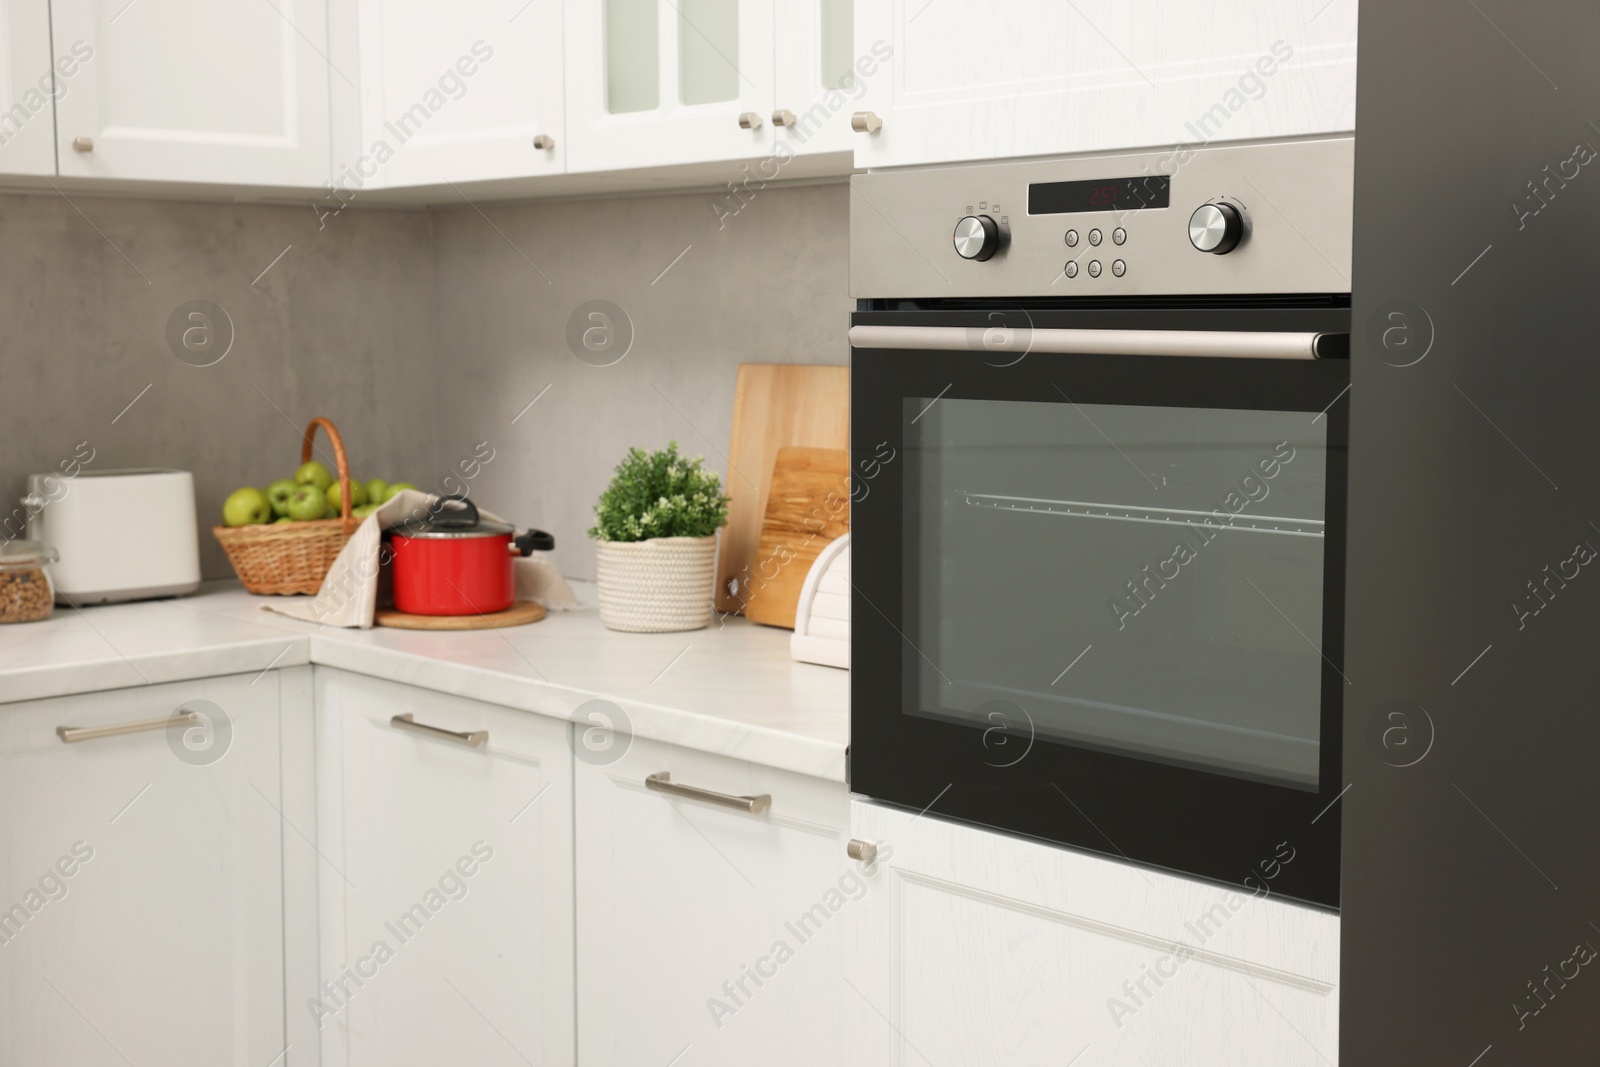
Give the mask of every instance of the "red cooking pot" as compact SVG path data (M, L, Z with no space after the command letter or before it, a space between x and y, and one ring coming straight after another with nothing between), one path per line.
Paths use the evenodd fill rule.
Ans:
M531 529L516 537L510 524L481 520L476 506L461 493L436 498L426 520L410 522L390 532L394 605L401 613L436 616L490 614L506 610L514 604L514 558L555 547L551 535Z

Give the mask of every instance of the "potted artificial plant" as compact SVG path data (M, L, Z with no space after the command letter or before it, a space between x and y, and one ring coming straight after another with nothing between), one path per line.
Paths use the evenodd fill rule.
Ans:
M633 447L619 465L595 507L596 523L588 535L596 539L600 618L609 629L632 632L667 632L704 628L712 615L716 530L727 523L729 497L723 495L719 476L703 470L701 458L687 459L679 455L675 441L668 448L650 453Z

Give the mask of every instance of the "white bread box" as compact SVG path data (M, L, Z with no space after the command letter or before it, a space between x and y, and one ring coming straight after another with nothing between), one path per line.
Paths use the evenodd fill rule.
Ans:
M83 470L71 478L56 473L31 475L24 505L30 514L29 537L55 548L60 560L47 567L59 603L79 605L188 594L196 590L201 581L193 477L189 471L146 468L96 471Z
M826 546L815 561L805 579L797 608L794 632L791 637L791 659L847 669L850 665L850 534L845 534Z

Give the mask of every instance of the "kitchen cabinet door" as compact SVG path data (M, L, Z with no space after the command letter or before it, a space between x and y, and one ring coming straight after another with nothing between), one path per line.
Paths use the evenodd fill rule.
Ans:
M71 92L80 59L72 53L71 42L64 42L58 54L52 56L48 6L36 0L5 0L0 5L0 29L4 33L0 56L0 174L53 175L55 171L54 126L55 97Z
M315 689L319 712L319 841L328 857L323 898L324 998L290 1010L316 1014L324 1034L323 1061L330 1067L428 1067L455 1063L486 1067L556 1067L574 1062L571 756L566 722L357 675L317 668ZM411 715L421 731L394 725L396 715ZM443 731L487 735L474 745Z
M373 186L427 185L561 173L564 169L562 20L560 0L494 0L482 3L441 5L431 0L359 0L361 141L335 159L336 169L347 163Z
M57 150L60 175L265 186L317 187L329 180L329 78L353 82L354 73L335 69L327 58L326 0L276 0L270 3L221 4L206 0L52 0L51 17L57 50L83 42L94 53L70 81L70 89L57 103Z
M842 785L640 739L616 738L613 747L579 745L575 767L579 1048L583 1067L619 1067L674 1063L734 1067L757 1063L801 1067L852 1062L840 1022L850 992L841 982L844 945L841 912L861 907L865 883L846 853L847 792ZM770 810L757 814L647 789L646 777L667 771L671 782L732 796L770 795Z
M856 166L867 168L1249 139L1354 130L1355 113L1356 1L1307 4L1285 0L1157 0L1142 4L1024 0L999 5L982 0L856 0L856 51L874 56L893 53L878 73L863 80L867 88L856 109L881 119L881 130L856 136Z
M773 0L567 0L564 11L567 68L568 170L575 171L616 170L767 157L773 150Z
M856 100L864 94L867 72L876 73L877 60L857 53L853 41L855 0L779 0L774 11L774 104L775 146L781 143L797 154L853 151L854 139L850 123Z
M1260 895L1247 894L1029 841L858 801L851 807L855 836L878 844L879 865L860 907L850 913L848 981L854 988L850 1039L872 1063L914 1063L925 1053L941 1064L1046 1063L1180 1067L1326 1067L1337 1062L1339 927L1337 916L1270 897L1271 878L1294 859L1294 842L1264 842ZM1050 792L1039 803L1059 803L1069 818L1074 802Z
M0 705L0 812L4 813L0 859L0 1063L108 1067L130 1063L198 1067L265 1067L285 1049L283 851L287 830L281 811L278 671ZM167 719L182 708L203 716L194 723L64 743L57 727L98 727Z

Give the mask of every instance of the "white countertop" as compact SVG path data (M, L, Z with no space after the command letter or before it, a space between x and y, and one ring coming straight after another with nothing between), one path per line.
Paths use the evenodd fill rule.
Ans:
M789 631L760 626L739 618L716 620L705 630L666 634L623 634L604 629L597 614L593 585L574 583L583 609L551 613L541 622L502 631L424 632L377 628L367 631L321 627L260 610L267 598L251 596L232 582L211 583L190 598L76 609L59 607L50 621L0 627L0 712L4 703L313 663L564 719L587 700L605 699L623 709L634 735L842 782L849 725L849 672L789 659Z

